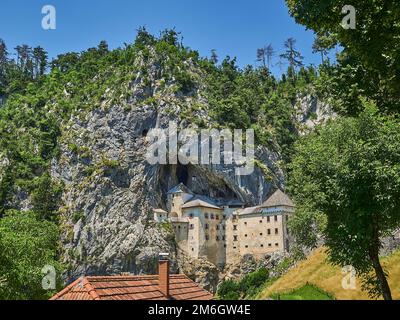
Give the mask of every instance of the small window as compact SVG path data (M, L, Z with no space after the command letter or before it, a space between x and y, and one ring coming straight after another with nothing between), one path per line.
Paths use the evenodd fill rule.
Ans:
M211 219L214 220L214 215L215 214L211 213Z
M233 225L233 230L237 230L237 225Z
M216 220L219 220L219 215L214 216L216 217Z
M279 233L279 232L278 228L275 228L275 235L278 235Z
M261 245L262 249L264 246L262 243Z
M228 245L224 244L224 248L228 247L226 246Z
M207 224L205 224L205 229L208 230L209 229L209 225Z
M225 236L222 236L222 240L225 241Z
M245 248L248 248L248 245L245 245Z
M216 230L219 230L220 229L218 224L216 227Z
M226 215L225 214L221 217L224 219L226 219Z
M190 224L190 230L193 230L194 228L194 224Z
M262 223L264 221L260 220L259 223Z
M246 237L249 235L245 234L245 238Z
M268 247L271 247L273 245L270 243L269 242Z
M237 249L238 248L234 246L233 249Z
M191 220L194 216L193 213L190 213L189 217L190 217Z
M260 236L263 236L263 233L260 233Z
M209 236L207 234L205 237L205 240L209 241L207 240L209 240Z
M238 241L238 236L236 235L234 235L234 241Z
M204 215L205 219L208 219L209 217L208 213L205 213Z
M271 235L271 229L268 229L267 232L268 235Z
M219 236L216 236L216 241L219 241Z
M276 214L274 217L274 221L277 222L278 220L278 216Z
M275 246L278 247L280 245L277 243L275 243Z
M193 251L194 251L194 248L190 249Z
M247 222L243 222L245 223L243 224L247 226Z
M270 216L267 217L267 221L269 224L270 220Z

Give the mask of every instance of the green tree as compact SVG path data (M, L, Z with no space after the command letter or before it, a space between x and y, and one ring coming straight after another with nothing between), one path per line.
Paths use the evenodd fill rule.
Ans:
M7 47L5 43L1 38L0 41L0 95L4 89L3 89L6 85L7 78L8 56L8 54Z
M351 71L346 82L342 87L345 92L353 86L361 86L361 92L365 92L369 98L373 98L381 110L392 112L398 112L400 105L400 44L398 40L400 36L399 22L400 18L400 8L398 0L357 1L356 7L356 29L349 30L342 27L341 22L345 15L342 12L342 8L350 3L345 0L332 1L328 0L286 0L291 14L298 22L313 30L317 33L325 34L334 39L343 49L342 58L344 67L350 64Z
M289 38L284 42L285 52L280 55L280 57L287 60L289 64L290 65L288 66L294 70L298 67L299 67L303 66L303 62L302 62L304 58L299 51L298 52L295 46L297 41L293 38Z
M35 187L32 193L32 197L33 211L37 214L39 219L44 220L52 221L56 222L57 218L56 213L59 206L59 199L62 191L61 187L55 184L52 180L50 175L47 172L41 176L35 179L34 182Z
M218 62L218 55L216 50L214 49L212 49L211 52L211 57L210 59L213 64L217 64Z
M316 221L318 215L326 215L326 225L323 231L329 251L331 262L341 266L352 265L363 280L363 287L373 297L381 295L386 299L391 299L391 292L383 269L379 260L379 253L382 237L389 235L400 226L400 153L400 122L393 118L379 115L373 105L366 103L365 111L357 118L342 118L320 129L301 140L296 147L296 154L291 165L290 187L299 209L309 214L308 219Z
M238 288L238 284L233 280L229 280L222 282L219 286L217 292L218 297L223 300L238 300L240 297Z
M32 53L33 61L34 61L35 77L41 76L45 73L47 65L48 54L47 53L43 48L39 46L34 48Z
M44 290L42 286L42 280L45 275L41 272L46 265L50 265L55 268L58 275L56 279L57 290L60 288L60 276L61 268L57 260L57 251L58 229L56 225L50 222L37 220L33 213L25 212L25 213L13 211L8 213L6 216L0 219L0 279L2 279L2 284L0 284L0 299L5 300L48 299L56 292Z
M335 47L335 41L330 37L326 35L317 35L315 38L314 42L312 47L313 53L320 53L321 55L321 62L324 63L325 61L325 57L328 55L329 51Z

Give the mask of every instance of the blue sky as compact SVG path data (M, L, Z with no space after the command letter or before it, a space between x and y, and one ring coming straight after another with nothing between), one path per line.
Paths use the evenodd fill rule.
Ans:
M14 48L17 44L26 43L32 46L40 45L49 52L50 57L54 57L58 54L70 51L81 51L97 45L101 40L106 40L112 49L121 46L124 42L131 43L139 26L146 26L149 31L158 34L160 30L174 27L184 36L184 44L198 50L202 56L208 56L212 48L216 49L219 56L236 56L240 66L256 63L256 49L271 42L277 52L282 51L283 41L289 37L297 38L297 46L304 56L306 63L320 64L320 56L312 53L313 32L305 30L303 26L297 25L289 15L284 0L211 1L211 0L194 1L186 0L154 0L150 1L124 0L107 1L103 0L1 0L0 11L0 38L4 39L10 48ZM45 31L41 26L42 15L41 10L43 6L49 4L55 6L57 13L57 29ZM274 66L274 74L281 74L279 66Z

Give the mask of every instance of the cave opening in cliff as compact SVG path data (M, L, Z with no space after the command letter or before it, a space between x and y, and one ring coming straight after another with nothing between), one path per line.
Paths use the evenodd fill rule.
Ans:
M189 177L189 171L187 166L180 164L178 164L176 174L177 174L178 182L187 185Z
M144 129L142 132L142 137L146 137L148 134L149 130L148 129Z

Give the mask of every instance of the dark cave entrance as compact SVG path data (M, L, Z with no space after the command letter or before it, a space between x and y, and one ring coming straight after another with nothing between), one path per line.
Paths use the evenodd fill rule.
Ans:
M149 130L148 129L144 129L142 132L142 137L147 137Z
M189 172L188 167L184 165L178 164L176 173L178 181L178 183L182 183L186 185L187 185L189 177Z

